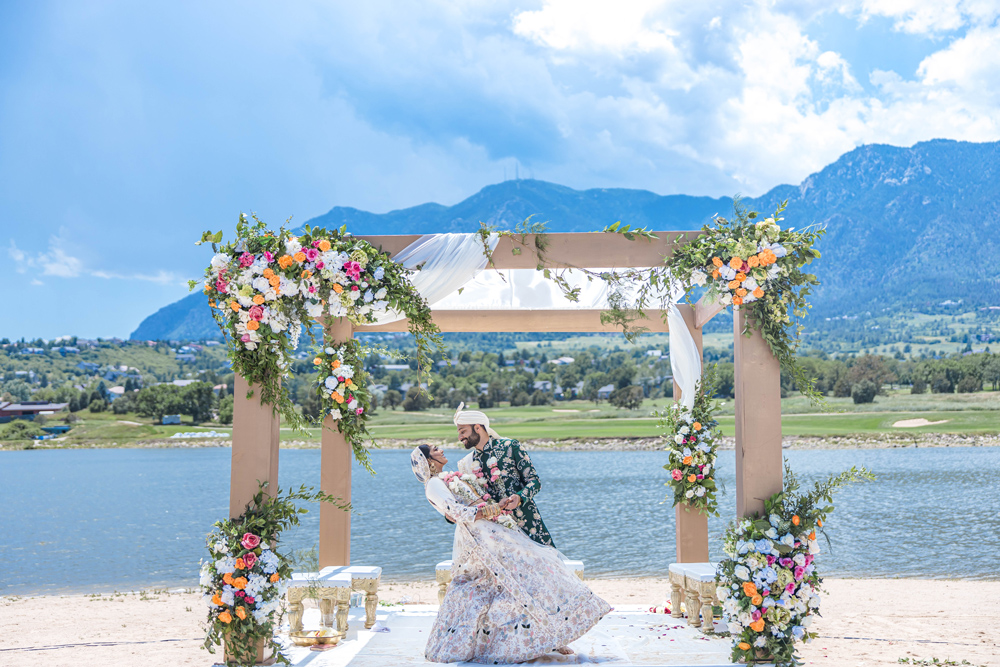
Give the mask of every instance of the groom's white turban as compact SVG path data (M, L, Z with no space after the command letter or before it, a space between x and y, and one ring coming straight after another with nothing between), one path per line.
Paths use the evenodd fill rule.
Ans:
M463 425L472 425L477 424L482 425L491 437L499 439L501 437L490 426L490 422L488 417L485 413L475 410L463 410L465 404L461 402L454 416L453 421L456 426Z

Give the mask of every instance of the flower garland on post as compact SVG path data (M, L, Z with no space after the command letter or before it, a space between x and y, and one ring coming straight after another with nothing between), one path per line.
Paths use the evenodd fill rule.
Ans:
M279 663L290 664L274 639L278 611L292 573L292 561L277 550L281 532L299 523L299 515L307 510L298 508L295 501L308 502L330 502L349 512L350 506L327 494L302 486L299 490L283 492L279 489L274 497L266 496L265 489L268 484L264 481L240 517L216 522L206 541L211 559L202 563L200 582L208 612L208 630L203 646L211 653L224 642L227 661L239 665L255 665L259 648L269 648Z
M309 319L325 317L344 317L354 324L372 324L384 311L394 311L406 316L417 346L416 359L423 378L430 375L432 350L444 348L439 329L433 322L429 306L409 280L409 271L366 241L351 236L344 227L332 231L319 227L306 227L303 235L296 237L283 227L275 234L258 217L240 214L234 242L222 245L222 233L206 232L198 243L211 242L215 253L205 274L204 291L228 345L228 355L234 371L260 389L260 401L272 405L293 428L301 429L307 426L280 380L288 371L304 323L309 337L313 337ZM371 439L362 420L337 421L358 456L364 454L363 439ZM356 387L362 384L363 369L357 364L353 381L356 386L354 394L363 398L366 392ZM364 358L360 348L348 343L350 358ZM327 347L346 344L342 341L329 341ZM367 412L368 404L362 400L363 413ZM190 281L193 290L198 281Z
M371 406L371 394L363 364L368 348L353 338L338 345L325 347L317 353L313 361L317 368L317 382L315 388L323 408L322 414L328 414L337 424L339 430L352 445L356 459L364 465L368 465L368 453L362 444L369 436L365 425L369 417Z
M821 530L828 515L833 511L832 494L849 483L875 479L869 470L854 468L816 484L811 493L799 493L799 482L786 462L784 490L765 500L765 513L734 521L724 534L724 551L727 557L719 564L717 572L717 594L723 609L723 618L733 639L732 660L750 663L772 662L779 667L797 665L796 642L810 641L818 635L809 631L813 615L819 613L821 580L813 561L819 550L815 530Z
M716 463L716 452L718 445L718 423L714 415L718 408L718 403L712 399L718 387L718 378L715 365L706 369L696 388L694 407L689 413L680 403L673 403L660 416L660 426L664 431L670 460L662 467L670 473L672 479L665 484L673 488L673 505L685 503L706 515L718 516L717 486L715 481Z
M743 207L738 200L734 200L735 219L715 218L714 224L703 227L701 235L676 248L667 265L675 278L684 284L706 286L709 299L737 310L744 307L749 312L743 334L750 336L753 330L758 330L782 366L791 371L799 391L818 403L822 396L814 389L814 380L808 377L794 359L803 325L791 318L802 318L810 307L806 298L818 281L815 275L806 273L801 269L821 254L813 246L824 233L824 229L808 229L800 231L778 226L787 202L782 202L771 217L755 222L758 214Z

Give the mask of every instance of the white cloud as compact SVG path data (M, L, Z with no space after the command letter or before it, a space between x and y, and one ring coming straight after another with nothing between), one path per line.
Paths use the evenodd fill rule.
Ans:
M100 270L89 272L92 276L105 279L137 280L163 284L183 284L179 276L172 272L161 270L154 274L135 273L127 274L116 272Z
M162 284L185 284L177 273L161 270L153 274L139 272L125 273L114 271L87 269L82 260L67 253L64 247L67 243L61 233L65 230L60 230L60 234L50 237L48 251L35 254L28 253L18 247L15 240L11 239L8 248L8 255L15 264L15 270L19 273L25 273L30 270L35 276L44 275L62 278L77 278L81 276L90 276L99 278L132 281L136 280ZM31 285L41 285L45 284L36 277L31 280Z
M862 0L860 9L862 21L874 16L886 17L894 20L894 28L903 32L917 34L935 34L958 30L970 24L989 24L1000 15L1000 5L994 0Z

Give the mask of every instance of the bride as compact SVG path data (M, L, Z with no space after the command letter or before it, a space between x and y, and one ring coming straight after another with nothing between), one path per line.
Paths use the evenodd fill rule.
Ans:
M447 461L443 450L423 444L411 452L412 468L432 506L456 523L453 551L453 578L432 629L425 651L426 660L434 662L518 663L555 651L566 654L573 652L566 645L582 636L610 611L610 605L594 594L563 563L561 553L551 547L538 545L519 530L505 527L492 520L498 513L497 507L456 495L439 475Z

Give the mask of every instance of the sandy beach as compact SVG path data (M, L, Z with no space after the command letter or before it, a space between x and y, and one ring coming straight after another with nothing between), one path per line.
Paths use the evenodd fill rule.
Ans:
M882 580L827 579L821 617L816 625L820 638L801 649L804 664L838 666L918 664L932 664L935 658L944 664L1000 666L1000 582L902 579ZM142 592L129 594L22 597L0 597L0 664L9 667L38 666L108 667L147 664L208 667L216 658L202 649L204 611L199 594L188 592ZM645 578L641 579L588 579L590 588L613 604L661 605L670 597L667 579ZM381 598L388 603L437 603L437 584L429 581L418 583L382 583Z

